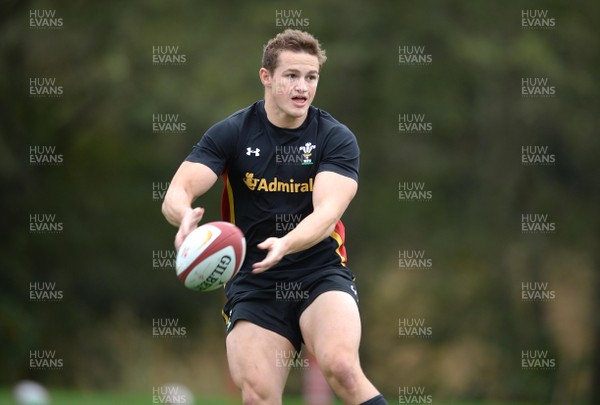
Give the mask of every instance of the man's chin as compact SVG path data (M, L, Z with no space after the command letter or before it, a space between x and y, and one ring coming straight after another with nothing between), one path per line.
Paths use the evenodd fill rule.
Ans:
M311 104L307 103L305 105L301 107L297 106L292 106L292 107L288 109L287 113L292 116L299 118L305 116L307 113L310 105Z

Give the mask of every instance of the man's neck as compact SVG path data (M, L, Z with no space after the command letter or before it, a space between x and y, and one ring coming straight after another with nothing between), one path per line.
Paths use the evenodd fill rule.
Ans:
M265 101L264 106L266 115L269 122L279 128L294 129L300 127L303 123L307 117L307 114L299 117L294 117L286 114L277 108L276 104L267 98L265 96Z

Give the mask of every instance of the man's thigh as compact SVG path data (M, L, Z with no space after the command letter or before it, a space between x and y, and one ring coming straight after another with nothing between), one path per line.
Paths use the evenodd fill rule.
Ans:
M232 329L227 335L226 342L227 356L231 375L237 386L243 389L245 385L249 385L263 396L281 396L286 382L289 370L286 363L282 359L289 358L290 354L296 352L288 339L276 333L244 320L239 320L234 325Z
M303 312L300 318L300 325L306 348L319 359L332 353L344 353L358 360L358 351L361 335L361 324L359 311L355 298L346 292L342 291L326 291L318 296Z

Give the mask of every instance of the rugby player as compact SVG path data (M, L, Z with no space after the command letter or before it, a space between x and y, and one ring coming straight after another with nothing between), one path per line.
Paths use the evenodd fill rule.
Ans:
M195 200L207 192L221 176L223 181L222 218L235 224L244 232L247 242L247 255L241 270L225 287L227 299L223 312L227 330L226 345L229 368L234 382L241 390L244 404L280 404L289 369L281 365L281 358L299 355L302 344L313 355L332 389L345 404L388 404L383 397L362 372L358 352L361 335L361 324L358 307L358 294L353 275L346 264L345 233L341 218L358 189L359 149L354 133L325 111L312 106L322 66L326 59L325 51L311 34L297 30L286 30L270 40L264 47L259 77L264 89L264 98L213 125L193 148L172 179L162 207L166 219L179 229L175 238L176 249L202 219L205 209L191 206Z

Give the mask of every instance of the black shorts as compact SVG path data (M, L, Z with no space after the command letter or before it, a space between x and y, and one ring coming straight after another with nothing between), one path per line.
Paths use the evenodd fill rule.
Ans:
M245 320L276 333L288 339L295 348L296 354L300 352L303 341L299 323L300 317L304 310L321 294L328 291L344 291L351 295L358 304L358 293L354 281L354 276L348 269L333 268L319 271L298 280L274 283L270 288L234 293L229 296L222 313L228 334L238 320Z

